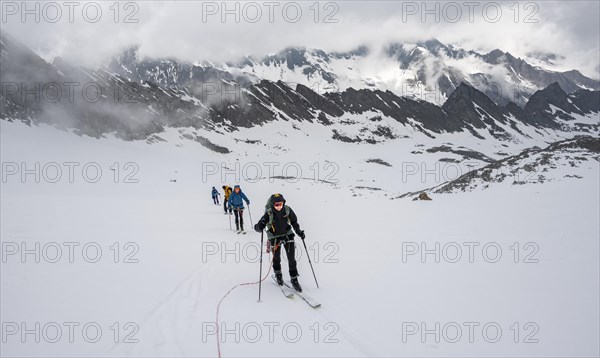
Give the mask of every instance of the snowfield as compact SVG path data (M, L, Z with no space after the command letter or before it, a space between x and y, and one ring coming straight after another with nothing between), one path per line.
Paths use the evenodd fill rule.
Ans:
M330 129L315 125L280 122L235 132L227 137L214 133L197 133L233 152L221 155L183 137L175 128L159 135L167 142L152 143L82 137L44 125L34 127L1 121L1 237L2 243L1 286L2 356L26 357L135 356L140 357L171 356L217 357L217 338L221 338L221 357L286 357L441 356L464 357L499 356L599 356L600 163L593 159L578 167L562 166L553 174L558 180L516 186L507 181L467 193L432 195L432 201L390 200L399 194L432 187L450 179L434 167L440 158L460 158L447 152L412 154L418 144L464 146L498 160L500 150L510 155L551 138L540 134L529 142L506 147L496 142L458 134L433 140L422 134L370 146L332 141ZM237 284L258 281L260 236L250 225L259 219L269 194L281 192L298 216L319 283L317 289L301 241L298 237L300 284L323 306L313 310L298 297L286 299L268 276L270 255L264 254L261 303L257 285L239 286L221 301L219 316L220 335L216 335L217 304ZM221 207L212 204L210 188L239 183L252 202L245 214L247 235L235 235ZM416 163L419 171L406 176L406 163ZM391 167L365 161L376 158L389 163ZM284 278L289 281L286 259L282 260Z

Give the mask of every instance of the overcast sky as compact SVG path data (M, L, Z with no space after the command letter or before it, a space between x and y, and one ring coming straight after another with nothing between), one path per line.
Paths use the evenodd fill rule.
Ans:
M534 52L556 54L565 57L559 61L561 70L575 68L592 77L600 78L600 6L598 1L578 1L494 2L460 1L453 2L393 1L311 1L281 2L277 1L227 2L227 8L233 12L227 14L221 2L181 1L167 3L155 1L119 2L118 11L114 1L79 2L72 8L73 16L69 15L70 6L59 0L56 6L41 2L37 12L33 1L25 4L32 14L25 14L21 1L1 1L1 28L49 60L56 56L62 56L71 61L92 67L97 66L117 52L132 45L139 45L142 54L154 57L174 57L189 61L206 59L217 61L232 60L248 54L259 56L276 52L288 46L300 46L333 51L346 51L363 44L377 50L389 42L411 42L433 38L448 43L483 52L499 48L521 57ZM96 14L98 3L102 14ZM57 17L57 8L63 13ZM39 23L34 17L40 14Z

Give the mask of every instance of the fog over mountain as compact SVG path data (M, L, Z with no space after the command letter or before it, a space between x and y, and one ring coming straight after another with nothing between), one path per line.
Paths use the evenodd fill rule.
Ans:
M283 1L56 1L0 1L0 257L1 356L23 357L600 357L600 26L600 1Z

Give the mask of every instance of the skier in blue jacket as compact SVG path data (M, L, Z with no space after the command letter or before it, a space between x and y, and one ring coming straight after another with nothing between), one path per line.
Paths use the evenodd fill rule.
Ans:
M212 195L213 203L216 205L220 205L219 200L219 196L220 194L217 189L213 186L212 189Z
M244 231L243 222L244 200L248 206L250 203L250 201L242 191L239 185L235 185L232 193L230 194L228 202L229 203L229 207L233 209L235 218L236 229L239 233Z

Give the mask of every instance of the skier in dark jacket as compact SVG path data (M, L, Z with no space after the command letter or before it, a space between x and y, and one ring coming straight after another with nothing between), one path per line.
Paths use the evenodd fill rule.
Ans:
M216 205L220 205L219 200L219 196L220 194L217 189L213 186L212 189L212 195L213 203Z
M297 265L295 257L295 252L294 231L303 241L305 238L305 234L298 224L297 217L293 210L287 204L282 194L272 194L268 201L265 214L261 218L254 227L255 231L260 232L266 228L269 244L273 252L273 268L275 273L275 277L279 285L283 285L283 278L281 268L281 246L284 246L289 265L289 271L292 285L299 292L303 292L298 280L298 276Z
M229 207L233 209L234 213L236 226L236 230L240 233L240 232L244 232L243 221L244 201L249 205L250 201L242 191L239 185L235 185L233 191L230 195L228 201Z

